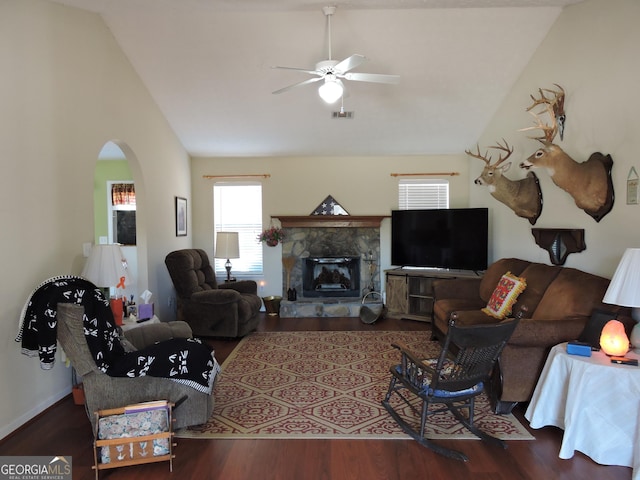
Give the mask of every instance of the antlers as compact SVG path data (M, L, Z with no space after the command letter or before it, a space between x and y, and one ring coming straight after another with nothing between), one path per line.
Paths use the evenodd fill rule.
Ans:
M548 105L552 105L553 107L554 116L557 117L564 114L564 104L565 92L563 88L557 84L553 84L560 89L559 91L548 89L539 89L540 99L536 99L533 95L530 95L534 102L531 106L527 108L527 112L531 110L536 106L542 104ZM554 98L553 99L547 98L543 93L546 92L553 94Z
M552 120L551 125L548 125L543 122L540 116L543 112L539 114L529 111L534 117L537 123L533 126L520 129L518 131L526 131L539 129L542 130L543 134L539 136L533 136L528 138L535 139L552 143L555 137L558 132L558 128L556 118L553 112L553 108L547 104L546 106L546 110Z
M492 167L496 167L503 163L513 152L513 148L508 145L507 141L503 139L504 145L500 144L500 142L497 142L497 145L488 147L489 148L500 150L507 154L503 157L501 154L494 166ZM466 154L475 158L477 158L485 162L487 166L491 166L490 163L492 159L489 155L488 149L483 156L480 151L479 146L477 146L477 153L473 153L469 150L465 150Z
M563 139L564 125L566 116L564 110L564 104L565 92L563 88L557 84L553 84L560 89L559 91L548 89L539 89L540 98L538 99L531 95L533 102L526 110L533 115L536 120L535 126L520 129L519 131L525 131L538 129L542 130L543 135L532 138L552 143L557 133L560 133L561 140ZM543 105L553 124L549 125L543 123L540 117L545 111L537 113L532 110L539 105ZM546 97L544 92L552 93L553 98Z

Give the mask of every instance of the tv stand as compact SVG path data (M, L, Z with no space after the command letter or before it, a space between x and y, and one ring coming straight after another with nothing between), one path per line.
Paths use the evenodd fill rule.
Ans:
M467 270L461 270L409 268L397 268L385 271L386 277L386 300L389 317L422 321L427 322L432 322L433 316L433 281L443 279L468 278L477 278L481 276L478 272Z

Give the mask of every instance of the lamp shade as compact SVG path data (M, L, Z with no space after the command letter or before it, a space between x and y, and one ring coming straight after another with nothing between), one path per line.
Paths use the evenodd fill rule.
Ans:
M640 307L640 248L628 248L624 253L622 258L615 272L603 299L604 303L612 304L629 307L633 308L633 316L636 321L640 321L638 317L638 307Z
M89 256L81 275L99 287L112 287L125 288L119 286L127 276L125 268L126 260L118 244L110 244L106 245L94 245Z
M327 75L325 78L325 82L320 86L318 92L321 98L327 103L331 104L336 102L342 95L344 90L342 85L340 81L336 79L335 75Z
M238 232L218 232L216 238L215 252L214 257L220 259L235 259L240 257L239 252L239 243Z
M603 328L600 339L600 344L601 348L607 355L618 356L623 356L629 351L629 340L626 334L624 324L616 320L610 320Z

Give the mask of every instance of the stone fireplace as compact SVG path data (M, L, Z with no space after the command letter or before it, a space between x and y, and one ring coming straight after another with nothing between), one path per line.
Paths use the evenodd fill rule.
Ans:
M286 294L288 288L295 288L299 299L323 297L325 298L350 296L358 299L364 294L362 286L371 283L369 269L363 259L370 254L375 259L379 259L380 241L379 228L296 228L284 228L286 237L282 247L283 257L295 257L295 262L290 272L283 268L283 292ZM326 290L326 295L319 295L315 287L309 288L309 282L315 280L322 270L322 265L333 273L335 270L351 279L354 276L354 283L347 288L326 286L321 290ZM373 273L373 285L376 290L380 292L380 278L378 270ZM312 279L307 277L307 289L304 284L305 269L308 275L314 275L308 271L316 272ZM308 265L313 267L304 269Z
M379 292L381 287L378 265L380 256L380 222L383 217L357 217L345 216L328 218L324 217L311 216L307 217L279 217L286 236L282 246L282 258L294 258L294 261L283 263L283 301L281 305L281 316L295 317L300 316L357 316L363 295L372 289ZM296 289L297 302L286 302L287 288ZM336 308L336 315L328 314L327 311ZM299 314L304 309L309 310L309 315ZM286 221L287 218L299 219L299 221ZM373 262L374 268L369 268ZM363 218L368 220L362 223Z

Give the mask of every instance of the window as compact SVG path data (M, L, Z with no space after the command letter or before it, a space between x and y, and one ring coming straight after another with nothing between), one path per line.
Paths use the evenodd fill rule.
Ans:
M440 179L399 179L399 210L422 209L434 209L449 208L449 181Z
M136 203L135 186L133 181L107 181L107 190L108 194L107 207L109 217L111 221L108 226L108 233L109 243L117 243L134 246L137 242L136 235Z
M231 259L232 267L232 275L237 276L249 276L262 275L263 268L262 244L256 240L262 229L262 186L258 183L250 183L226 182L214 184L214 253L215 251L215 239L218 231L230 231L239 233L240 259ZM224 264L226 259L215 259L215 270L221 275L225 271Z

